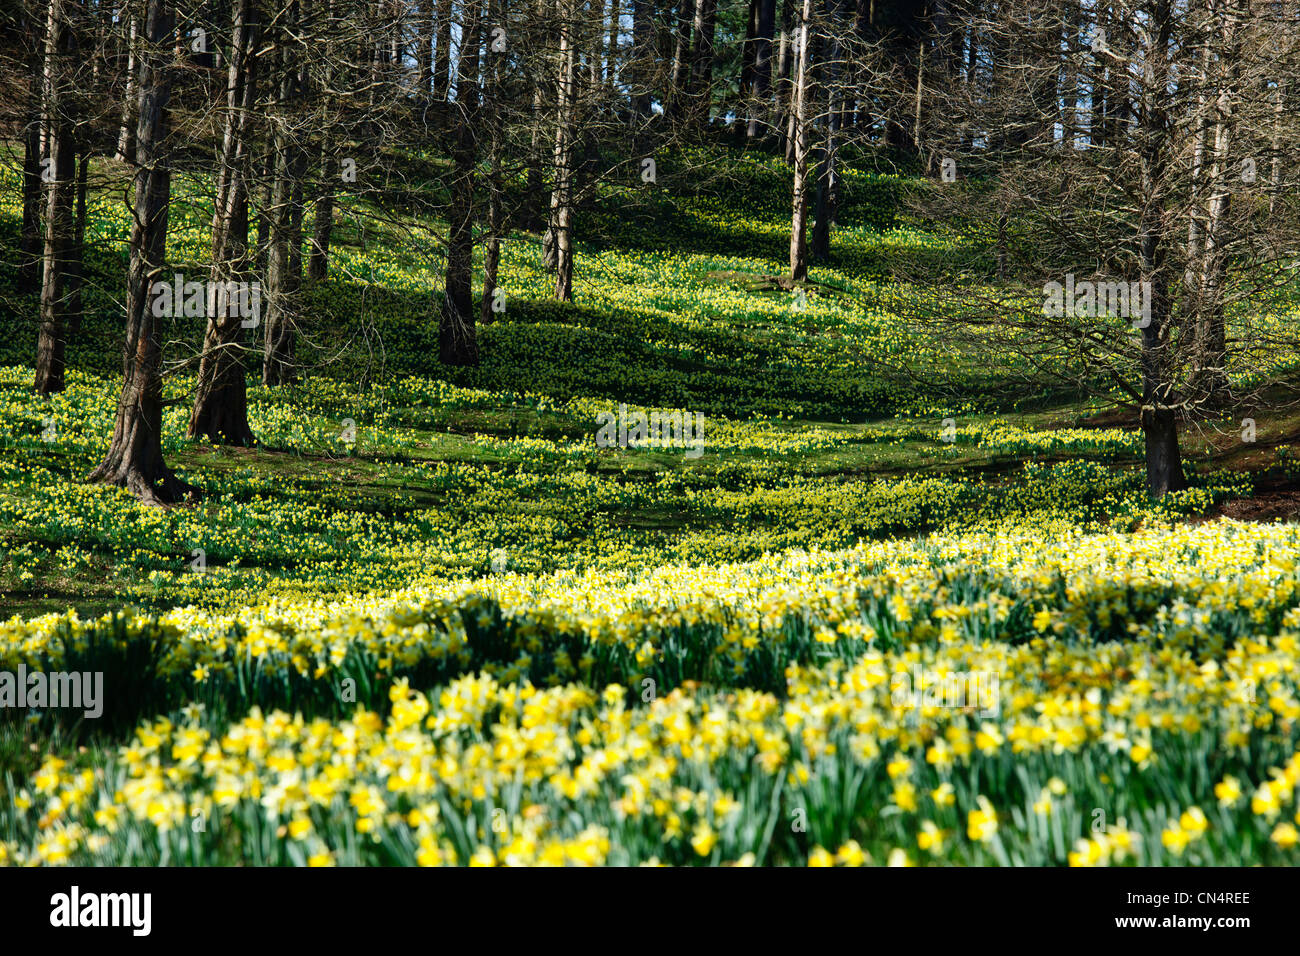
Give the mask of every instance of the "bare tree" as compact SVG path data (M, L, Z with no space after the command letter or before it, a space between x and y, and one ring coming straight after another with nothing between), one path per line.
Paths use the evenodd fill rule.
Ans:
M171 145L168 105L172 84L172 46L176 23L168 0L147 0L138 78L140 92L135 155L135 182L126 303L127 308L123 387L119 400L111 443L103 462L89 475L89 481L124 486L146 504L172 503L189 490L164 462L162 450L162 351L150 295L152 284L164 268L171 194Z
M270 197L267 271L267 308L262 381L265 386L289 384L297 380L296 357L297 323L300 307L301 266L300 258L301 227L301 201L295 204L306 169L307 153L294 126L302 120L296 105L304 91L300 49L301 37L293 32L301 25L299 0L289 0L275 32L275 62L278 73L278 94L270 116L274 131L272 138L273 183ZM387 77L381 76L380 83L388 83Z
M807 227L809 198L808 181L810 142L810 93L812 64L811 47L811 25L814 7L813 0L804 0L794 34L795 63L792 74L794 87L791 105L793 160L792 218L790 244L790 277L792 281L802 281L807 278L808 262Z
M49 0L44 73L44 113L46 117L48 150L43 263L35 389L43 394L62 391L65 383L67 316L70 298L70 278L75 241L73 205L76 189L77 119L75 112L74 58L77 52L78 11L73 0Z
M1073 8L1033 2L1002 5L966 24L989 53L990 69L969 85L938 78L927 90L948 125L930 132L968 183L927 190L917 209L928 216L955 213L997 224L958 266L975 274L990 260L1002 284L962 289L961 296L916 297L917 318L960 355L990 348L1017 357L1013 366L1039 382L1054 381L1082 395L1101 396L1135 412L1145 438L1148 491L1157 497L1186 486L1178 427L1206 421L1228 406L1262 401L1270 382L1253 373L1273 350L1294 347L1294 334L1260 320L1261 306L1294 279L1294 209L1268 218L1269 194L1294 186L1294 171L1277 183L1242 172L1268 169L1270 153L1282 149L1281 171L1296 169L1295 138L1277 137L1274 92L1295 68L1295 43L1273 43L1275 36L1296 36L1295 5L1272 5L1247 16L1246 3L1212 1L1183 8L1168 0ZM1092 77L1088 96L1061 85L1070 74ZM1070 45L1071 70L1061 69L1062 39Z
M478 125L480 110L480 0L467 0L462 6L461 39L457 61L453 143L451 148L454 172L451 186L445 291L439 334L440 358L445 365L470 365L478 362L472 289L472 258L477 182Z
M254 0L236 0L232 13L231 41L227 56L226 116L218 169L212 228L212 257L208 298L208 315L192 412L187 430L188 438L207 437L210 441L236 445L250 445L255 441L247 416L245 348L241 339L248 309L235 308L232 293L247 301L249 292L247 168L253 109L256 101L256 55L261 33L260 12Z
M549 231L554 238L556 278L555 297L562 301L570 301L572 297L573 263L573 188L575 140L577 133L577 8L573 0L557 0L557 15L559 22L559 68L557 80L557 102L554 147L554 183L551 195Z

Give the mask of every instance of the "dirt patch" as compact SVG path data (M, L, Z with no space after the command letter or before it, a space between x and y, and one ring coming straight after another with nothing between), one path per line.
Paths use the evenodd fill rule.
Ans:
M1102 429L1132 427L1136 428L1140 427L1140 416L1136 410L1129 408L1117 407L1086 417L1079 421L1077 425L1064 427L1075 427L1083 429Z
M1268 523L1279 521L1291 522L1300 521L1300 490L1261 490L1251 498L1236 499L1219 504L1204 517L1192 519L1194 524L1220 517L1241 521L1252 521Z

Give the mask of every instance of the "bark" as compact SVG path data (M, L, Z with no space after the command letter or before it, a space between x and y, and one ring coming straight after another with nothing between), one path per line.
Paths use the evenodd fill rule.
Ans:
M1170 307L1168 266L1164 235L1163 184L1168 171L1170 143L1170 120L1161 98L1152 96L1140 114L1141 128L1138 133L1142 202L1139 224L1139 246L1143 279L1152 284L1151 321L1142 331L1140 362L1142 377L1141 422L1145 440L1148 490L1153 499L1186 487L1177 435L1177 397L1169 370ZM1164 90L1168 81L1168 52L1172 28L1171 0L1157 0L1152 12L1152 44L1145 53L1144 84L1147 90Z
M696 126L707 127L710 118L712 102L712 83L714 56L714 40L716 24L716 0L697 0L694 24L694 47L692 53L690 90L692 121Z
M19 273L19 290L24 293L36 293L40 288L42 248L41 217L42 182L41 176L43 113L42 105L43 71L40 67L44 54L45 18L40 15L39 7L34 4L29 13L28 29L30 40L30 77L24 136L24 158L22 178L23 183Z
M922 138L921 133L923 113L925 71L926 61L926 46L923 39L917 46L917 54L916 61L917 65L914 104L914 119L911 139L912 144L919 156L922 152ZM923 173L929 174L931 170L928 163Z
M451 187L451 202L448 215L449 231L444 300L439 332L440 361L447 365L463 366L478 364L478 353L472 291L472 261L476 182L477 142L480 24L480 0L467 0L463 6L462 41L457 65L456 124L452 154L454 177Z
M838 202L839 182L837 159L840 113L838 106L839 59L840 55L839 45L833 33L826 40L828 61L822 68L824 84L827 90L827 114L825 122L825 137L821 152L821 159L816 192L816 219L812 234L811 255L814 261L824 263L830 259L830 227L835 215Z
M435 7L435 0L422 0L417 16L418 20L416 34L416 60L419 78L418 93L420 97L427 97L432 93Z
M803 0L801 15L795 31L794 39L797 55L793 76L794 86L791 113L793 129L791 137L794 170L792 196L792 220L790 242L790 267L792 281L803 281L807 278L808 260L807 235L809 144L808 104L811 66L809 25L813 12L813 0Z
M76 336L80 331L84 314L82 291L84 283L84 260L87 194L90 153L84 148L81 155L76 178L74 231L71 255L68 272L68 284L69 294L66 326L69 336Z
M333 226L337 177L341 174L338 154L339 132L328 122L321 138L319 153L320 178L315 198L312 235L309 248L307 278L314 283L323 281L327 275ZM421 97L429 97L432 72L433 13L432 0L424 0L419 29L419 45L425 57L422 68L428 67L428 76L422 76L420 91ZM336 68L327 64L325 86L332 90L336 79ZM329 15L333 15L333 0L327 0L324 6Z
M609 21L607 27L605 81L610 93L612 93L617 82L619 37L622 0L609 0Z
M311 245L307 274L309 281L322 282L327 276L335 205L335 178L339 173L339 167L329 144L323 144L320 155L321 173L320 191L315 204Z
M268 218L270 235L267 258L267 309L262 378L263 386L272 387L296 382L298 378L296 366L296 323L299 311L300 271L295 269L294 196L300 188L305 165L305 152L294 140L290 127L291 117L290 102L296 98L299 82L286 41L289 35L287 29L280 39L279 66L281 73L279 96L279 113L275 126L273 161L275 170Z
M248 198L245 165L248 158L247 140L251 112L257 99L253 55L260 32L251 0L238 0L233 14L231 55L228 59L226 115L212 229L212 264L209 275L211 290L226 282L248 282ZM243 343L244 316L211 293L194 404L186 431L189 439L204 438L215 443L250 447L255 441L247 416L246 375L247 351Z
M484 276L479 319L485 324L492 320L500 257L501 236L504 228L503 213L502 133L498 105L501 82L501 54L490 52L485 94L484 114L489 135L488 214L488 231L484 249ZM501 22L503 0L491 0L489 7L491 22ZM611 3L611 15L617 20L617 3Z
M193 489L178 479L164 461L162 451L162 353L159 332L151 307L150 287L155 277L164 271L170 199L170 161L168 104L171 88L169 41L175 26L168 0L147 0L144 33L146 42L139 53L139 115L136 132L134 196L126 302L127 313L124 358L124 382L118 405L112 439L104 460L88 477L89 481L125 487L144 503L158 505L174 502Z
M602 81L601 66L601 50L603 43L603 15L604 7L603 0L589 0L586 13L587 19L580 29L583 49L588 51L583 58L589 79L589 88L594 90L600 86Z
M1234 122L1232 92L1236 82L1237 49L1235 23L1228 18L1222 26L1222 54L1223 71L1214 105L1214 132L1213 159L1209 176L1210 193L1203 236L1203 270L1200 280L1197 336L1199 375L1196 384L1211 404L1220 402L1228 392L1226 335L1223 290L1227 270L1226 235L1231 202L1229 155L1233 145Z
M1078 21L1082 14L1080 4L1076 2L1065 3L1066 13L1062 20L1062 41L1058 75L1060 84L1059 95L1063 147L1068 151L1074 148L1079 131L1078 95L1080 86L1076 73L1073 51L1078 33Z
M577 45L573 21L575 8L571 1L560 0L563 21L561 27L560 52L561 61L557 92L558 109L554 159L555 169L551 208L552 230L555 244L556 276L555 297L561 301L572 301L573 246L572 240L574 156L575 150L575 103L577 88Z
M307 151L296 143L291 146L291 154L293 161L291 176L292 184L289 203L288 268L293 278L295 293L300 288L303 275L302 248L303 226L305 207L305 180L308 169Z
M126 80L121 113L121 119L115 157L118 162L128 162L134 157L137 114L136 58L139 44L138 31L138 18L128 5L127 14L129 20L127 48Z
M633 86L632 107L634 118L645 118L651 116L651 75L654 65L652 7L651 0L632 0L633 20L633 60L629 71Z
M1281 190L1283 162L1282 155L1282 129L1286 91L1286 80L1280 80L1274 91L1276 99L1274 110L1274 120L1271 139L1273 155L1271 167L1271 188L1269 192L1269 215L1273 218L1277 213Z
M754 0L756 8L755 32L754 36L750 116L747 127L747 139L752 140L761 139L766 135L769 109L768 99L771 88L772 70L772 45L774 29L776 0Z
M74 247L74 222L73 205L76 188L76 118L72 115L74 93L68 76L77 47L74 25L70 20L75 14L71 0L50 0L46 30L45 107L49 130L48 137L50 181L46 185L46 201L39 333L37 353L35 388L41 394L61 392L65 384L67 318Z
M271 239L271 209L274 190L273 175L275 169L273 144L269 144L263 151L257 165L257 182L261 184L258 193L257 242L255 272L262 276L267 275L269 264L269 251Z
M669 85L665 105L665 111L670 118L676 118L680 115L689 94L689 85L691 60L690 56L693 16L696 0L682 0L677 15L677 27Z
M443 100L447 98L451 83L451 47L453 0L437 0L437 47L433 70L433 99Z
M754 78L755 45L757 30L759 0L748 0L745 33L741 49L741 66L739 78L739 98L737 106L734 126L737 145L743 144L747 134L747 118L754 114L754 105L752 101Z
M775 85L775 93L774 124L777 128L783 153L787 162L793 162L793 143L790 133L792 91L791 74L795 51L793 42L794 32L793 0L783 0L781 27L777 63L777 77Z

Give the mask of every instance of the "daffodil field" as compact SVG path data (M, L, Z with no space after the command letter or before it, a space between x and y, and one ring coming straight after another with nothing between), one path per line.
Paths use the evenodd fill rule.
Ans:
M886 276L896 251L940 263L964 238L896 212L902 177L848 170L843 227L806 300L747 281L780 271L789 206L767 200L785 165L774 159L739 174L735 197L676 202L629 229L611 195L579 248L574 305L550 303L539 249L521 238L503 246L504 314L480 328L480 366L439 368L430 300L442 263L414 260L395 234L337 241L338 273L310 289L313 369L295 386L248 388L254 449L223 448L185 439L192 372L166 377L162 450L203 498L163 510L82 478L104 454L120 388L119 316L105 285L93 284L64 392L34 395L29 341L17 335L0 345L0 671L102 672L104 713L94 720L36 708L0 713L0 865L1029 865L1300 865L1300 524L1228 520L1221 506L1250 497L1261 477L1294 478L1287 444L1248 470L1189 441L1189 488L1152 501L1143 482L1141 432L1131 423L1097 425L1090 405L1045 392L1005 402L999 390L1017 371L922 336L906 319L908 290ZM596 421L621 410L703 415L703 449L601 447ZM181 182L168 257L201 269L211 202ZM970 384L961 401L885 374L882 361L956 362ZM130 224L115 196L92 196L90 230L106 249L122 241ZM14 191L1 181L0 228L15 232ZM1295 321L1282 299L1269 321Z

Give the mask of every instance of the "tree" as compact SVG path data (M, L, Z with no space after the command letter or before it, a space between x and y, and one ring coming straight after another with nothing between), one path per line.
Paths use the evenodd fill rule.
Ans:
M75 88L72 80L73 64L77 49L76 9L72 0L49 0L45 63L44 104L48 135L48 154L42 283L40 301L40 325L37 354L35 389L42 394L58 392L64 389L67 318L71 295L70 278L74 271L72 259L75 247L73 205L76 189L77 119L74 113Z
M29 77L25 107L22 112L24 154L22 172L22 221L20 237L19 288L22 292L36 292L39 288L42 266L41 200L42 196L42 167L44 135L42 99L44 69L40 66L44 59L46 17L42 15L42 5L32 0L24 7L25 23L16 24L16 30L26 42L17 66L27 71Z
M253 444L254 438L247 416L245 348L241 340L250 305L248 247L248 211L247 170L251 116L256 100L256 52L260 35L259 11L253 0L235 0L227 71L226 116L215 192L207 321L192 412L187 429L187 438L207 437L211 442L244 446ZM226 289L238 295L240 310Z
M938 80L930 87L949 126L931 132L968 184L921 191L916 210L927 217L952 213L997 225L945 268L973 275L992 266L994 284L944 298L916 295L917 320L955 352L938 370L954 369L978 349L1017 356L1013 366L1040 389L1046 380L1083 396L1101 397L1135 413L1144 438L1148 492L1155 498L1187 486L1178 430L1217 417L1229 402L1244 407L1261 400L1267 380L1255 373L1278 350L1295 348L1296 334L1263 319L1259 303L1293 280L1289 249L1294 216L1267 217L1269 193L1295 185L1294 171L1276 185L1267 176L1248 182L1242 169L1264 168L1275 143L1285 154L1280 168L1293 171L1299 158L1294 138L1277 137L1274 91L1296 67L1296 45L1273 43L1275 35L1295 35L1296 11L1280 7L1252 21L1237 3L1213 2L1181 10L1170 0L1143 0L1094 8L1027 2L1005 7L968 26L982 35L995 67L973 84ZM1068 85L1070 75L1093 78L1084 98ZM1063 37L1073 64L1061 69Z
M163 401L161 372L162 350L150 294L152 284L165 268L171 185L171 151L168 105L172 84L171 47L174 36L174 18L168 0L147 0L138 78L140 92L136 133L134 192L127 287L123 386L118 403L112 438L104 461L88 475L88 480L125 487L144 503L158 505L174 502L192 489L175 475L164 461L161 442Z
M809 149L810 137L810 91L812 67L810 22L813 16L813 0L804 0L795 31L795 62L792 75L794 87L791 106L793 161L792 216L790 244L790 268L792 281L801 282L807 278L808 262L807 234Z
M293 31L301 24L299 0L291 0L277 29L275 42L279 87L272 115L272 183L268 216L269 239L267 253L267 313L265 323L262 384L269 387L293 383L299 378L295 356L301 285L301 200L295 204L306 170L306 152L296 133L296 103L304 91L304 77L297 47L302 38Z
M461 40L457 61L453 140L451 148L453 166L444 298L439 334L440 361L450 365L472 365L478 363L478 354L472 291L472 267L473 233L477 184L477 127L480 109L479 87L480 49L480 0L468 0L462 5Z
M769 121L767 101L771 87L772 71L771 55L775 20L776 0L752 0L754 24L751 75L749 118L747 125L747 138L752 141L767 136Z
M123 4L122 15L127 23L128 35L126 45L124 72L126 79L120 114L120 125L115 157L120 162L128 162L134 157L135 143L134 139L137 115L136 58L139 44L138 33L138 18L134 11L134 4L128 0Z
M452 77L451 43L453 12L453 0L437 0L437 46L433 72L433 98L437 100L446 100L448 96Z
M694 42L691 58L690 85L689 94L691 102L692 124L701 128L707 126L711 112L714 62L714 39L716 27L716 0L697 0L693 32Z
M838 136L843 116L842 104L845 98L840 82L842 64L840 43L836 36L846 33L837 0L827 0L828 24L827 34L823 40L826 52L822 62L818 66L822 86L825 92L825 111L822 119L823 139L816 190L816 218L812 234L811 255L816 262L826 262L830 255L831 224L839 202Z
M480 317L485 324L491 320L495 304L502 234L505 227L503 203L504 191L503 154L504 146L503 113L501 104L503 63L505 59L505 51L496 49L493 37L497 29L503 31L497 36L505 40L504 16L505 0L489 0L489 26L493 29L489 34L488 52L489 64L485 71L484 108L482 112L488 136L488 218L484 254L483 281Z
M577 133L577 54L576 5L574 0L558 0L557 11L559 22L559 71L557 81L557 101L554 156L554 181L551 198L549 231L554 237L556 278L555 297L561 301L572 301L573 255L574 139Z

